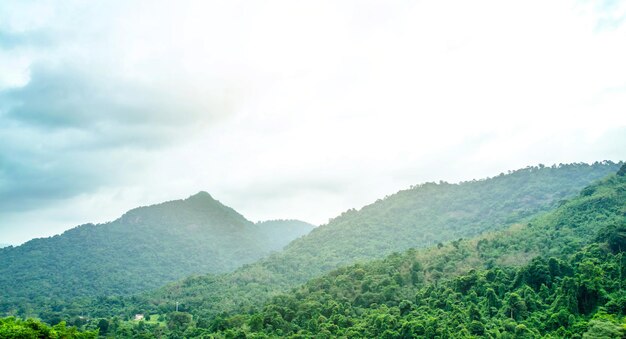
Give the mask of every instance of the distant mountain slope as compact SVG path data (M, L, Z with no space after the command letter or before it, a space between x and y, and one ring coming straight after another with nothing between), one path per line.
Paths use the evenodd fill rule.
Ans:
M204 336L227 337L287 337L293 335L308 337L319 335L326 337L391 338L433 337L452 338L500 337L509 338L567 337L586 338L622 338L626 333L626 296L624 275L626 270L626 175L613 175L584 189L579 196L565 203L549 214L533 219L531 223L469 240L464 240L422 251L411 250L379 260L338 269L287 293L274 298L259 312L238 314L229 318L218 318L205 322L198 320L194 327L185 328L188 337Z
M455 184L423 184L398 193L358 210L351 210L315 229L309 234L290 243L285 250L228 274L216 276L193 277L168 286L147 296L148 303L163 310L170 309L174 301L179 301L184 309L193 310L210 317L223 312L230 312L258 306L273 295L343 265L374 258L381 258L395 251L421 247L501 229L541 212L557 206L562 200L574 196L584 187L593 181L617 171L621 165L610 162L589 164L574 164L549 167L530 167L492 178Z
M215 200L207 192L201 192L184 200L177 200L131 210L115 221L98 225L88 224L77 227L57 236L29 241L21 246L0 249L0 289L3 297L0 301L0 310L14 309L18 305L45 303L48 298L64 299L81 296L116 295L136 292L156 287L191 274L226 272L253 261L272 251L280 249L293 239L310 231L314 226L298 221L282 221L254 224L232 209Z
M255 224L267 238L267 243L271 249L281 249L293 240L305 235L312 231L312 224L297 220L270 220L257 223Z

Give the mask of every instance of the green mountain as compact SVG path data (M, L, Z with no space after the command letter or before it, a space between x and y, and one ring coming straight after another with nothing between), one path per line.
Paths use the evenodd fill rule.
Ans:
M472 338L476 337L531 338L545 337L622 338L626 333L626 222L626 176L614 175L584 189L580 195L548 214L534 219L529 223L467 241L463 240L422 252L412 250L377 261L339 269L311 281L289 293L273 298L260 312L215 319L205 323L198 321L199 329L186 328L189 337L217 332L217 338L255 333L259 335L307 337L317 335L332 337L407 338L411 337Z
M309 338L313 337L388 338L474 338L479 337L502 338L622 338L626 333L626 257L626 164L617 175L612 175L583 189L578 196L560 203L554 210L537 216L526 222L466 240L460 239L424 250L412 249L377 260L337 269L288 292L274 297L260 310L212 317L192 316L186 312L168 312L166 329L155 324L148 326L128 324L117 328L126 335L150 335L164 331L171 337L214 337L218 338L271 337Z
M192 274L226 272L256 260L272 251L279 250L292 240L309 232L314 226L299 221L287 220L254 224L232 209L215 200L207 192L201 192L184 200L177 200L131 210L115 221L98 225L90 224L79 226L54 237L32 240L20 246L0 249L0 290L4 291L0 302L0 311L37 312L29 309L56 299L65 300L82 296L121 295L151 289Z
M340 266L370 259L381 258L393 252L422 247L502 229L557 206L565 199L575 196L581 189L593 181L617 171L620 165L609 161L590 165L582 164L530 167L491 178L454 184L442 183L438 184L430 183L419 185L380 200L359 210L350 210L326 224L315 229L307 235L292 242L282 251L228 274L197 276L167 286L147 295L138 305L142 308L165 314L178 301L181 309L209 318L219 314L255 309L270 297ZM96 306L96 314L105 315L116 307L102 308Z

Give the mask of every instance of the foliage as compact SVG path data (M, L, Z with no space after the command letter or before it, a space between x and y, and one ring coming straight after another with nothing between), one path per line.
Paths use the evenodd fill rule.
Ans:
M502 229L555 207L576 194L592 181L617 171L620 165L609 161L591 165L581 164L530 167L492 178L455 184L441 183L429 183L418 185L378 201L359 210L349 210L325 225L318 227L307 235L292 242L282 251L228 274L196 276L168 286L148 295L140 306L156 312L168 312L177 300L185 310L208 317L220 314L254 309L272 296L343 265L374 259L411 248L421 248L452 240L471 237L487 232ZM537 248L526 252L499 258L502 263L531 258Z
M592 165L578 164L549 167L532 167L493 178L456 184L424 184L393 195L357 211L350 211L294 241L282 251L226 274L194 276L149 293L127 297L112 295L67 302L49 300L45 305L44 320L54 324L63 319L85 330L99 330L101 335L112 337L166 337L179 338L202 337L415 337L578 337L622 333L626 296L622 286L624 267L622 235L626 212L626 177L614 175L581 189L591 181L620 165L606 162ZM132 321L133 314L151 314L150 320ZM86 321L77 315L88 314ZM572 191L581 190L577 197Z
M128 294L151 289L192 274L230 271L243 264L251 262L275 250L279 250L290 241L310 231L313 225L293 220L282 220L253 224L238 213L215 200L207 193L201 192L189 198L131 210L115 221L100 225L83 225L51 238L32 240L21 246L0 249L0 288L3 292L3 297L0 301L0 312L25 316L40 315L52 321L61 309L64 302L81 302L77 297L111 296Z
M54 326L50 326L37 320L33 319L21 320L14 317L9 317L5 318L0 318L0 338L12 339L47 338L56 338L71 339L75 338L80 339L97 338L99 332L95 331L87 331L81 332L75 327L66 327L66 323L62 322Z
M384 259L355 264L337 269L288 292L274 296L262 308L255 311L209 316L200 312L184 317L191 320L169 332L173 336L233 338L302 337L459 338L485 337L498 338L619 338L625 334L626 318L626 292L623 285L626 262L622 251L616 251L608 242L626 221L626 177L613 175L584 189L579 196L566 202L551 212L534 218L525 225L517 225L505 230L422 250L411 249L390 255Z
M249 337L312 337L322 334L331 337L447 337L469 338L479 336L502 338L566 337L571 338L620 338L626 334L626 291L623 286L626 261L621 251L615 251L605 239L611 239L610 233L619 231L615 224L626 225L626 177L613 176L589 187L594 192L589 195L584 192L551 213L533 220L529 226L457 243L426 251L409 251L365 264L358 264L336 270L287 293L275 297L259 311L251 314L239 314L219 319L220 325L208 328L216 337L228 337L233 333L243 333ZM488 268L490 262L506 256L531 252L537 253L532 259L521 266L498 265ZM432 271L441 272L436 279ZM454 265L458 269L446 269Z

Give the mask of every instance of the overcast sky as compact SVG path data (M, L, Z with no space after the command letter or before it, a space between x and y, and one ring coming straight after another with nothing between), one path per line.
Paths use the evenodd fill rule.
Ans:
M529 165L626 159L626 1L293 1L50 1L4 0L0 2L0 243L18 244L32 238L56 234L82 223L111 221L132 207L183 198L203 189L253 221L277 218L297 218L320 225L348 208L359 207L414 184L442 179L450 182L486 177Z

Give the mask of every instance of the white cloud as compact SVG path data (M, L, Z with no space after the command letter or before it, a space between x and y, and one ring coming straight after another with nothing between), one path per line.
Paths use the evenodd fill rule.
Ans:
M626 44L625 5L561 0L546 2L457 1L423 2L354 1L184 2L147 1L85 2L6 2L0 9L0 60L0 90L23 91L36 76L37 67L54 68L71 79L78 75L94 83L85 87L88 111L81 110L80 100L72 106L79 115L99 124L62 126L50 137L37 130L44 121L21 121L11 133L0 127L0 137L11 138L11 145L29 135L34 143L6 149L6 157L16 163L31 155L35 165L41 163L41 153L62 154L69 166L51 174L54 178L72 175L84 179L85 185L0 221L0 235L18 241L59 231L58 226L111 219L136 205L183 197L203 188L252 219L292 217L320 223L346 209L359 206L418 182L443 179L451 181L482 177L531 164L623 159L626 141L622 134L626 125ZM44 108L63 95L43 90L36 105ZM127 105L131 107L140 124L128 124ZM89 158L88 165L116 170L104 172L80 167ZM0 122L15 121L15 112L0 114ZM115 104L110 112L101 107L109 96ZM30 224L42 225L39 229L15 231ZM7 37L12 37L11 47L2 47Z

